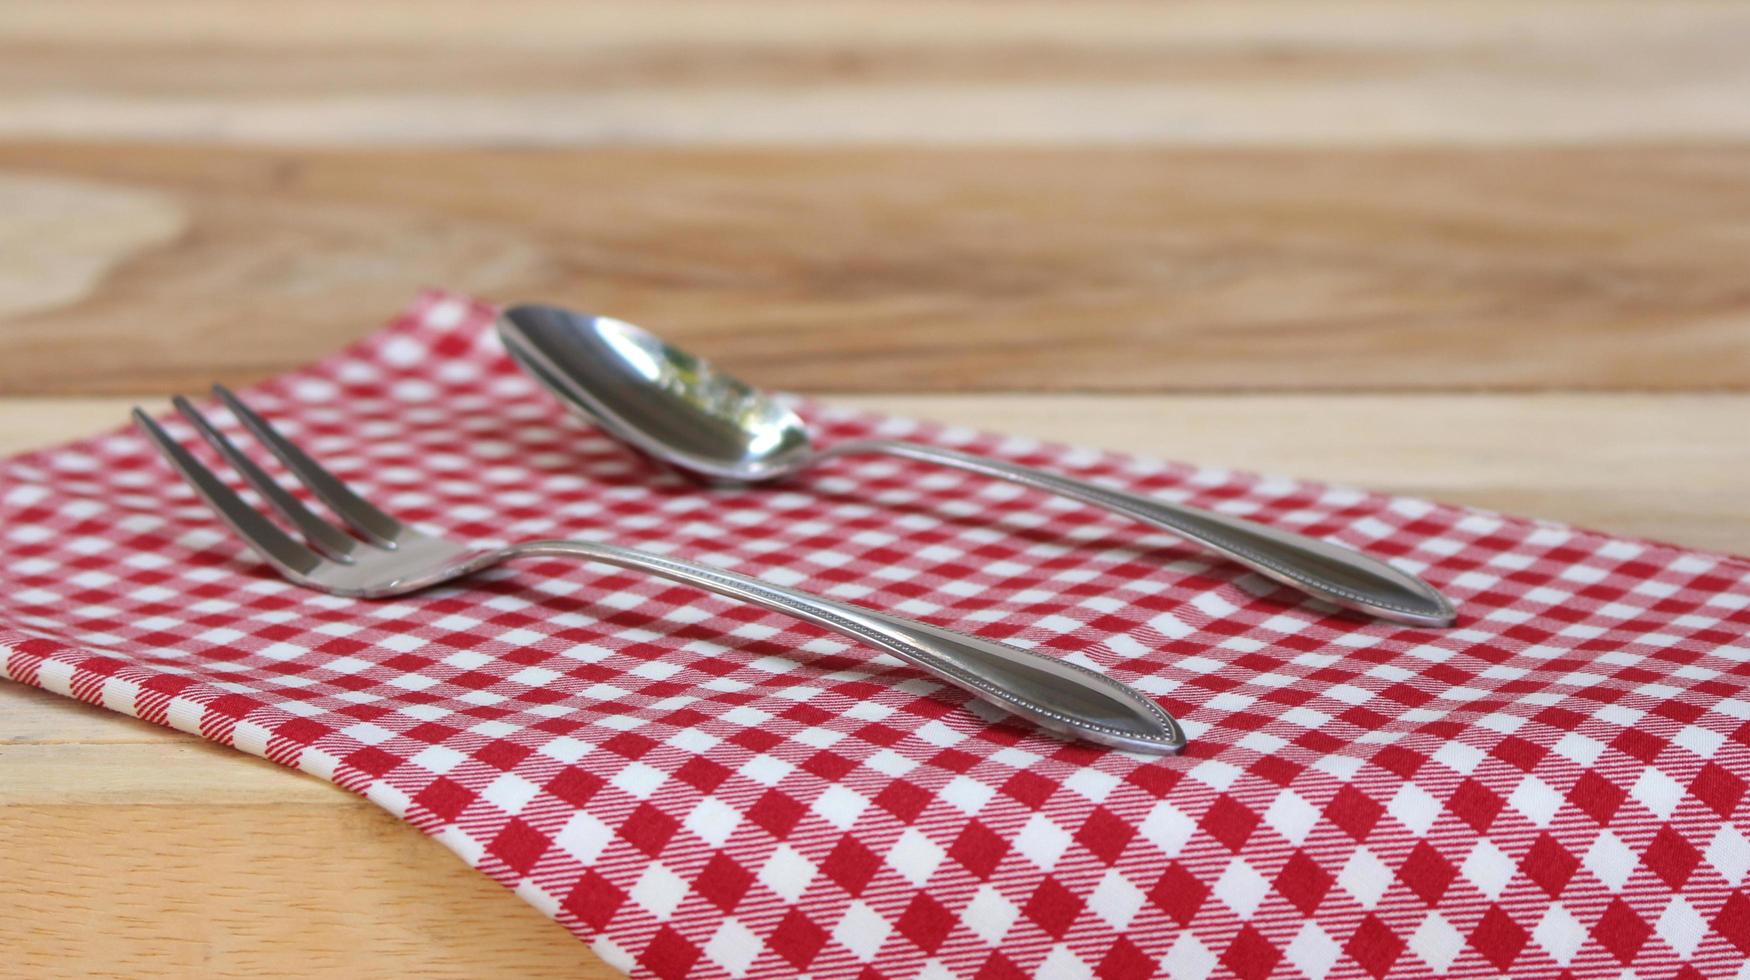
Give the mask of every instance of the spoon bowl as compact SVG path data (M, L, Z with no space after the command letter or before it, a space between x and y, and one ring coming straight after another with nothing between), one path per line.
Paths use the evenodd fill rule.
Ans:
M624 442L690 473L713 480L750 483L781 479L806 465L813 452L805 422L780 400L714 368L711 364L627 322L548 306L521 305L504 312L499 331L511 356L550 391Z

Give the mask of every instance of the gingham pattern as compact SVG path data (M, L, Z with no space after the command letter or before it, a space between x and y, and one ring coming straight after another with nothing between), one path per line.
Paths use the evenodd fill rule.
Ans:
M572 418L510 368L490 336L488 307L432 293L388 329L343 354L245 395L379 503L438 531L476 540L578 535L670 552L1074 659L1134 683L1182 718L1194 741L1180 758L1147 758L1063 743L989 713L910 668L812 627L629 571L537 561L415 596L373 603L304 592L272 576L127 429L10 461L0 471L0 647L7 676L272 758L369 796L561 922L617 967L650 976L1052 977L1735 976L1750 951L1750 642L1750 566L1741 560L1351 490L1167 464L808 406L823 438L902 437L973 450L1327 536L1402 563L1462 603L1457 629L1426 631L1347 618L1171 540L1085 508L971 476L884 458L837 462L791 487L708 491L657 470Z

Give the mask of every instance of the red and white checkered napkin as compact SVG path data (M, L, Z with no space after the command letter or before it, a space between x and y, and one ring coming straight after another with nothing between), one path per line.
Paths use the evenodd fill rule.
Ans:
M1180 717L1194 740L1182 757L1151 758L1065 743L990 714L914 669L796 621L619 569L537 561L396 601L354 601L301 590L270 574L127 429L7 462L0 471L0 648L7 676L264 755L369 796L566 925L610 963L641 975L1349 977L1367 975L1738 977L1750 947L1750 565L1742 560L1344 489L1193 468L818 408L808 412L826 440L879 434L971 449L1326 536L1403 563L1462 603L1459 627L1436 632L1351 619L1138 526L1000 483L886 458L837 462L790 487L709 491L660 471L570 416L509 366L492 339L488 307L433 293L382 333L331 359L258 388L248 397L335 469L401 514L466 539L579 536L661 550L1078 660L1137 685Z

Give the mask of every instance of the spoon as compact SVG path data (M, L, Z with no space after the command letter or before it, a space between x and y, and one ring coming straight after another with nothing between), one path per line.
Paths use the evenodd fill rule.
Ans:
M803 420L777 400L630 323L550 306L521 304L504 311L496 325L513 359L562 401L622 441L691 475L719 482L756 483L784 479L828 458L882 453L962 469L1090 504L1187 539L1272 579L1336 605L1390 621L1424 627L1448 627L1456 620L1455 609L1444 597L1415 576L1343 546L1238 518L1128 493L1028 467L935 446L888 440L851 440L815 450Z

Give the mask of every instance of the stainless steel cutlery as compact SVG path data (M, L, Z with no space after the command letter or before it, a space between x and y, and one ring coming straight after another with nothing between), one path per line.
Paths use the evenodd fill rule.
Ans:
M134 420L157 449L219 517L278 573L301 587L358 598L395 596L436 585L521 557L566 557L638 570L810 622L889 653L993 705L1063 735L1139 752L1166 753L1182 748L1186 737L1178 724L1152 700L1113 679L1068 662L852 604L840 602L705 565L602 543L567 540L533 540L502 547L479 546L418 531L366 501L223 387L214 392L240 422L341 522L318 515L266 472L187 400L178 397L175 407L192 427L296 534L288 533L268 514L252 506L147 414L135 408Z
M630 323L550 306L522 305L505 310L496 327L512 357L568 406L597 423L610 434L683 471L713 481L752 483L784 479L827 459L852 455L885 454L958 468L1086 503L1177 535L1307 594L1381 619L1425 627L1450 627L1457 617L1451 602L1417 577L1354 550L1294 532L1167 501L1145 497L1024 466L925 444L884 440L853 440L815 449L803 420L770 396Z
M521 557L564 557L636 570L791 616L883 650L1003 710L1070 737L1145 753L1171 753L1185 745L1185 732L1155 701L1108 677L1073 663L701 564L604 543L543 539L502 546L478 545L418 531L366 501L221 385L213 392L243 426L339 521L319 515L267 472L185 398L174 399L179 414L270 508L257 510L146 413L135 408L134 420L155 447L220 518L279 574L300 586L340 595L373 598L413 593ZM497 323L512 358L560 399L617 438L689 474L712 481L753 483L786 479L827 458L880 453L950 466L1081 501L1178 535L1305 593L1379 618L1420 626L1448 626L1456 619L1452 604L1417 577L1359 552L1293 532L955 450L908 442L866 438L815 449L803 421L783 403L628 323L552 307L527 305L510 308Z

